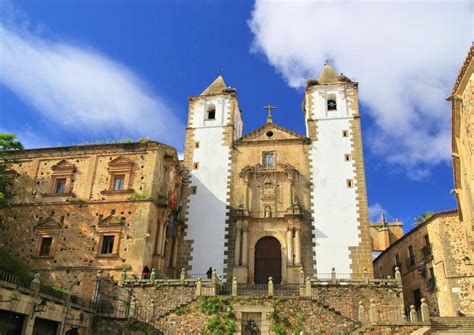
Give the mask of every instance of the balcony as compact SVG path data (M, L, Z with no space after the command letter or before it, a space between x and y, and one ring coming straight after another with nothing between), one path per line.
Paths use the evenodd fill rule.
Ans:
M426 258L430 258L432 255L431 251L431 247L428 245L426 245L421 249L423 257Z
M413 267L415 264L415 258L413 257L409 258L406 261L406 267L407 269Z
M436 290L436 281L434 277L429 277L431 278L427 278L426 283L427 287L430 292L432 292Z

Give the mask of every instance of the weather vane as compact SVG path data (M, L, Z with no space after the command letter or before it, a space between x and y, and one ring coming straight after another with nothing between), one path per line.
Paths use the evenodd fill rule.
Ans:
M278 107L273 106L270 104L266 106L264 106L264 109L268 110L268 116L271 117L272 115L271 116L271 111L277 108Z
M222 75L222 74L224 70L221 66L220 69L219 67L217 71L218 75Z

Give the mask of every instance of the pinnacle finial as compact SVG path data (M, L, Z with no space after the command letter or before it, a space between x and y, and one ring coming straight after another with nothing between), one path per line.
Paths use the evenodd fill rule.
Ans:
M385 222L385 215L383 209L381 212L381 223L384 224L385 224L386 220Z

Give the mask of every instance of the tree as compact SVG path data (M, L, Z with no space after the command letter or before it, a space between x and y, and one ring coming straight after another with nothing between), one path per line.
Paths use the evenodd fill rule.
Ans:
M24 148L20 141L16 140L16 136L14 134L10 134L0 133L0 204L6 202L7 198L5 191L12 182L10 177L9 179L9 168L15 161L13 154L18 151L24 149Z
M417 225L418 224L422 223L430 218L435 213L431 212L423 212L418 216L413 219L416 221Z

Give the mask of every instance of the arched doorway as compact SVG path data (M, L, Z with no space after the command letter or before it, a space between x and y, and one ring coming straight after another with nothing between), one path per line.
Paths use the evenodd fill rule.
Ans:
M256 284L264 284L268 283L268 278L272 276L273 283L278 284L281 282L281 246L278 240L273 237L263 237L256 243L255 250L255 277L254 279Z

